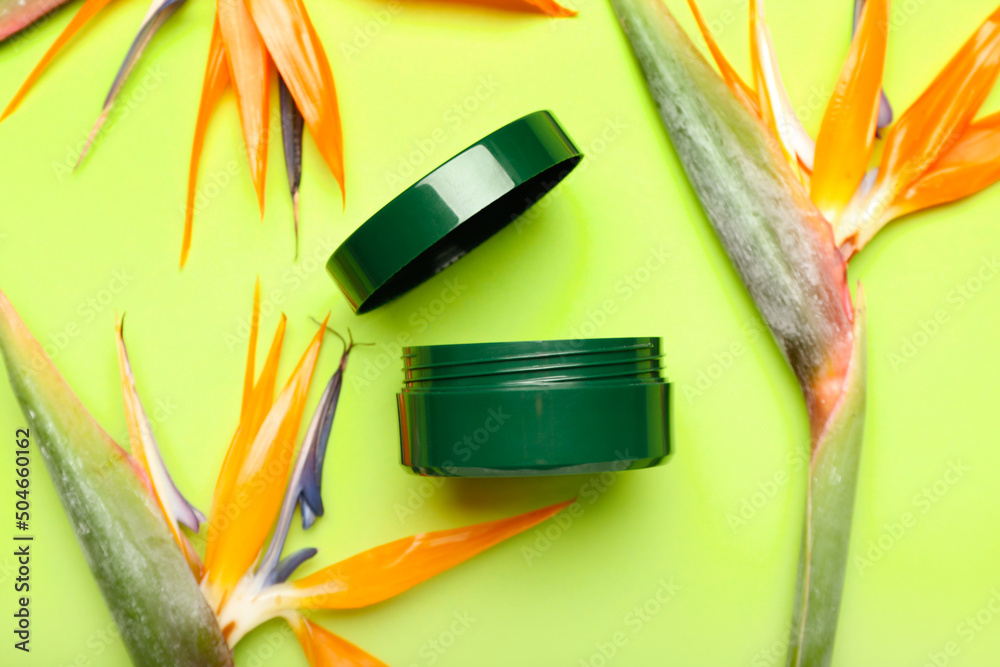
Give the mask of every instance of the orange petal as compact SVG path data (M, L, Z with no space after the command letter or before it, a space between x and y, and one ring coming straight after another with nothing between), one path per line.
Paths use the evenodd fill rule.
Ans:
M206 540L206 560L215 561L219 534L229 525L230 515L238 511L239 505L233 491L249 446L253 441L266 414L272 407L274 388L287 319L282 315L261 374L246 403L246 408L241 410L241 418L222 465L214 492ZM256 350L256 331L258 327L259 311L258 296L256 292L251 327L251 339L248 354L247 373L253 375L252 366Z
M299 641L311 667L387 667L387 665L346 640L305 619L300 615L296 614L287 619Z
M552 0L524 0L525 3L538 9L545 14L552 17L563 18L577 16L577 11L563 6Z
M259 326L260 304L260 281L259 276L255 282L254 299L250 327L248 351L244 381L244 386L241 404L241 422L248 413L254 388L255 370L255 361Z
M976 193L1000 180L1000 112L971 124L955 145L945 152L924 176L901 195L894 204L889 217L896 218L915 211L954 201Z
M289 596L294 606L301 608L343 609L362 607L380 602L396 595L549 518L574 501L569 501L509 518L456 529L424 533L392 542L361 553L294 582Z
M700 31L719 69L724 81L740 101L757 117L761 117L760 107L755 90L749 86L729 63L710 30L695 0L688 0L688 4L698 25Z
M889 0L868 0L864 6L859 24L837 84L824 114L816 144L816 157L811 183L811 197L828 220L835 225L844 209L852 198L867 170L873 150L880 103L889 21Z
M213 597L220 601L254 564L280 510L309 386L322 344L326 325L325 320L271 408L242 459L238 473L232 483L231 496L234 502L229 505L226 524L217 531L206 553L206 581Z
M888 131L878 176L872 189L860 203L849 207L835 231L836 242L845 252L857 252L896 214L894 206L900 196L921 178L962 136L988 95L1000 71L1000 9L997 9L982 25L947 64L921 96L909 107Z
M750 0L751 57L761 117L776 138L792 170L801 180L800 161L811 171L813 165L815 146L813 141L801 124L788 98L779 70L774 47L764 16L763 0Z
M302 0L246 0L250 12L270 55L312 134L320 152L337 181L344 197L345 193L342 128L333 76L323 47L309 18Z
M112 0L86 0L71 20L66 26L33 69L0 116L1 121L15 111L21 102L50 63L61 50L89 20L108 4Z
M206 132L211 115L219 99L229 82L229 73L225 60L225 54L218 19L215 18L197 117L189 168L187 196L185 212L185 221L180 264L181 268L185 265L191 244L198 170Z
M560 5L554 0L462 0L471 4L495 7L510 11L522 11L529 8L535 10L552 17L563 18L576 16L578 12Z
M884 183L894 195L918 179L957 138L969 125L990 92L1000 70L1000 9L998 9L965 44L939 74L927 89L906 111L888 132L877 187Z
M217 17L239 111L244 139L260 210L263 216L269 123L270 61L267 50L245 4L240 0L217 0Z

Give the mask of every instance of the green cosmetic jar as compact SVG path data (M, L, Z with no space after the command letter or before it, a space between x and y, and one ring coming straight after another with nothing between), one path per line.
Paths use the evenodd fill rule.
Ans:
M581 161L582 154L549 111L538 111L508 123L462 151L387 203L343 242L328 260L327 268L355 313L361 314L385 304L447 268L506 226L552 189Z
M486 477L556 475L631 470L659 465L670 452L669 409L669 386L661 377L661 343L659 338L643 337L422 346L403 348L404 386L397 395L401 444L401 463L415 473L435 476Z

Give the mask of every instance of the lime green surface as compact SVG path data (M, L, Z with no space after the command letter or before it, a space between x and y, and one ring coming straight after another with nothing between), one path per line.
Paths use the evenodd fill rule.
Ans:
M336 75L345 126L348 194L344 210L333 179L307 138L304 179L302 256L292 263L291 216L278 144L272 146L266 217L259 221L231 95L225 97L208 134L193 250L187 269L177 272L187 159L213 11L210 2L190 1L159 34L125 92L120 111L80 172L69 172L145 6L135 1L114 4L76 43L0 131L0 284L88 406L120 441L126 440L112 333L115 312L127 311L132 362L166 460L183 492L205 509L236 418L254 276L262 277L267 337L282 309L291 319L282 371L287 374L313 330L307 316L332 311L331 322L380 347L359 349L352 360L324 476L328 515L306 536L294 530L289 545L322 547L314 567L409 533L496 518L578 495L584 511L568 525L533 530L391 601L359 612L320 614L320 621L394 666L771 665L782 663L799 540L807 424L798 390L696 206L607 7L601 0L580 0L578 19L556 20L447 3L340 0L309 3ZM971 200L892 225L852 262L851 279L864 281L870 312L870 403L851 557L835 659L836 665L993 665L1000 651L1000 540L1000 469L995 398L1000 390L999 187ZM426 481L398 467L394 393L401 377L393 341L406 336L421 344L583 336L663 335L676 396L675 454L666 466L611 478ZM542 205L435 279L369 316L354 317L321 268L329 252L370 214L430 168L506 121L538 108L552 108L588 157ZM12 649L14 590L12 461L0 474L0 664L125 666L127 659L40 462L33 476L32 653ZM769 19L791 99L814 133L847 45L851 3L769 1ZM993 0L911 0L895 4L886 88L898 111L909 103L992 8ZM0 98L8 97L70 16L63 11L27 37L0 46ZM291 634L277 621L254 632L236 651L240 665L305 665ZM744 0L704 0L703 8L728 53L747 71ZM0 389L0 433L9 455L21 418L5 382ZM321 359L322 374L334 371L337 354L332 344ZM682 1L668 0L687 28L694 26ZM452 304L439 301L445 288L459 291Z

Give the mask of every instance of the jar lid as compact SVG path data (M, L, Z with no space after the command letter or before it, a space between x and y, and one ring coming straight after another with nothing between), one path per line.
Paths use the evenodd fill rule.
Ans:
M513 121L462 151L393 199L348 237L329 259L326 267L348 300L355 313L365 313L401 295L450 265L522 214L564 178L582 160L582 154L549 111L538 111Z
M661 376L662 359L660 339L649 337L404 347L404 387L398 395L402 464L418 474L467 477L547 475L629 470L659 465L669 453L669 387Z

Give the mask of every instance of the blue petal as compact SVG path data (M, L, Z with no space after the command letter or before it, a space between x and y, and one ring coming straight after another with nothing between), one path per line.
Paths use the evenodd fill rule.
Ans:
M343 374L346 364L347 354L345 353L337 370L329 381L314 417L318 422L318 428L309 434L315 436L312 442L307 441L302 444L306 453L306 460L301 479L298 497L302 514L303 528L308 529L318 517L323 516L324 508L321 493L322 470L333 421L341 392L343 381Z
M264 586L285 582L302 563L316 555L318 549L309 547L301 549L291 554L287 557L281 560L265 579Z

